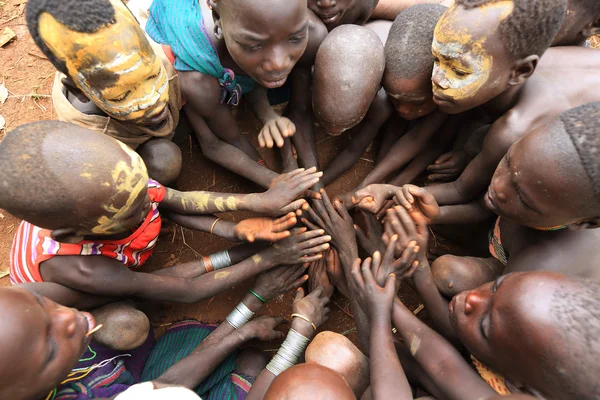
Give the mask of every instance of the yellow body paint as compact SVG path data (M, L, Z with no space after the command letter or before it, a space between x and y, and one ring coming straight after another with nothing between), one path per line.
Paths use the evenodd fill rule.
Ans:
M110 116L119 120L138 122L161 115L168 102L168 81L166 71L156 56L145 34L131 13L121 0L110 0L115 9L116 23L108 25L93 33L83 33L74 31L64 26L48 13L42 13L39 18L39 32L41 37L56 57L65 62L70 76L87 97Z
M221 197L217 197L214 202L216 207L220 212L224 212L225 211L224 204L224 199Z
M436 60L433 71L433 76L441 76L438 87L434 87L434 94L438 89L442 96L455 100L467 99L473 97L488 80L493 66L493 58L484 48L485 43L491 32L475 40L467 27L460 26L456 14L459 6L453 5L442 17L435 28L432 46L432 53ZM477 11L483 16L491 12L499 13L499 23L510 15L514 8L514 3L510 1L501 1L484 6L478 7Z
M262 257L258 254L256 254L252 256L252 260L256 263L254 264L258 264L262 261Z
M217 272L214 276L214 279L220 280L225 278L231 274L231 272L227 271L219 271L221 272Z
M111 186L115 187L115 194L101 206L109 213L99 218L97 226L92 229L92 233L106 235L117 233L122 231L121 224L121 218L129 212L132 206L140 196L146 195L147 186L149 177L144 163L140 156L123 143L117 142L123 151L129 156L129 160L119 161L115 166L111 172L112 182Z
M226 203L228 210L233 211L237 210L237 202L234 196L229 196L226 201Z

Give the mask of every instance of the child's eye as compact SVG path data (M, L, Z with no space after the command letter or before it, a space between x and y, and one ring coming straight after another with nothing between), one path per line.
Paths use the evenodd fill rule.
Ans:
M463 77L468 75L469 74L465 72L454 68L452 69L454 73L458 76Z
M158 72L154 74L146 79L148 81L152 80L156 78L160 75L160 72Z
M298 36L290 38L289 41L291 43L299 43L303 41L306 37L306 35L300 35L302 36Z
M241 44L240 42L240 46L245 50L248 51L255 51L261 48L262 46L257 44L255 45Z
M130 95L131 91L128 91L126 92L120 96L116 98L112 99L110 99L110 101L115 102L120 102L124 100Z

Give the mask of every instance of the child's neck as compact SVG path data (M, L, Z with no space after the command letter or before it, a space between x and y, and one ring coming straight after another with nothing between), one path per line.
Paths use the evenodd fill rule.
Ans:
M500 117L515 106L519 102L520 95L524 85L517 86L511 87L494 98L481 106L484 112L494 119L494 120Z

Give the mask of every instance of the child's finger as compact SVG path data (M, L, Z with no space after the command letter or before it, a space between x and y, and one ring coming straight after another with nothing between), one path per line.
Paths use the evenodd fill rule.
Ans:
M416 189L416 186L412 185L404 185L402 188L402 192L407 201L409 202L411 206L414 204L414 199L413 194L411 190L411 188L415 187Z
M325 227L324 223L320 216L315 211L316 210L311 207L310 207L306 210L311 220L316 224L323 228ZM317 201L313 201L313 206L317 207L322 205Z
M278 141L279 148L283 146L283 138L290 136L292 136L289 134L290 128L290 121L286 118L280 118L276 120L276 124L279 132L281 136L281 144L280 146Z
M412 264L415 260L417 256L417 252L414 251L417 246L415 242L411 242L404 250L401 255L392 265L394 270L399 274L404 273Z
M299 258L299 262L303 262L303 263L316 261L322 258L322 254L316 254L312 256L303 256Z
M324 223L324 224L329 225L330 223L330 217L324 205L324 200L322 199L320 200L313 200L312 203L313 208L317 214Z
M345 220L347 221L352 220L352 218L348 212L347 208L344 205L340 199L336 197L334 200L334 206L339 215Z
M249 233L246 234L246 241L250 243L253 243L255 239L254 234L249 232Z
M308 241L308 240L316 238L321 236L323 238L329 238L324 241L328 241L332 238L329 236L322 236L326 233L323 229L319 229L317 230L313 230L305 232L297 236L297 242L300 243Z
M381 263L381 254L379 251L375 251L372 256L371 269L372 273L374 276L378 276L379 271L383 266Z
M294 302L296 302L304 298L304 289L301 287L299 287L296 292L295 299L294 297Z
M316 181L317 183L323 174L322 170L305 175L296 177L294 179L296 186L292 189L295 191L299 191L303 193L308 189L313 186ZM312 183L312 186L307 186L307 185Z
M416 229L414 221L405 209L401 207L396 207L395 210L403 227L408 237L414 239L416 236Z
M361 264L361 259L357 258L354 262L351 269L351 276L354 282L358 288L362 288L364 285L364 281L360 270Z
M320 253L324 252L330 248L330 244L329 243L325 243L320 245L314 246L301 250L300 253L301 256L309 256L313 254Z
M354 227L357 238L360 244L363 249L368 248L370 244L370 241L366 236L360 227L355 224Z
M322 196L325 209L326 209L329 216L335 215L337 213L334 208L325 190L326 189L321 189L320 192Z
M313 229L311 230L320 229L320 227L307 220L306 218L301 218L301 222L311 229Z
M260 238L260 239L269 241L274 242L279 241L285 238L290 236L292 234L288 231L282 231L284 232L280 232L272 233L268 234L263 237Z
M272 229L273 232L281 232L287 230L296 225L297 221L296 214L295 216L294 212L290 212L285 216L274 221Z
M375 280L372 273L371 268L372 263L371 258L367 258L363 263L361 269L362 274L363 278L365 284L368 285L376 284Z
M272 128L269 124L269 126L265 127L265 139L266 147L268 148L272 148L273 146L273 142L271 130L272 130Z
M398 215L395 211L395 209L391 209L391 211L387 217L391 226L393 232L398 235L400 245L405 245L408 241L408 236L400 220Z
M287 286L286 291L302 286L309 278L309 275L305 275L293 282L289 285Z
M259 147L264 148L266 147L266 143L264 139L264 136L263 131L261 131L258 136Z
M296 132L296 128L295 124L291 121L288 120L288 133L287 137L289 137L293 136Z
M383 257L383 263L389 262L393 262L394 255L394 251L396 244L398 240L398 235L395 235L395 234L390 237L389 242L387 245L386 250Z
M315 199L319 200L323 198L322 197L319 193L313 190L309 189L304 192L304 198Z
M306 200L302 199L298 199L289 204L281 209L282 214L283 213L287 213L291 211L295 211L301 209L306 202Z
M396 276L394 273L390 273L392 274L389 274L385 282L384 291L386 294L393 295L395 291L396 281Z
M292 235L298 235L303 233L307 231L308 229L305 227L298 227L300 228L295 228L291 230Z

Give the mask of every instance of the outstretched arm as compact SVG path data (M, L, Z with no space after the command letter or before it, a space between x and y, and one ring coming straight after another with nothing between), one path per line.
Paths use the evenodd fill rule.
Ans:
M329 236L323 236L323 231L313 231L305 232L301 230L291 236L239 263L227 268L210 272L188 279L165 275L141 273L132 271L116 260L101 256L69 256L55 257L42 263L41 272L44 280L57 283L87 293L106 296L122 297L134 297L164 301L173 301L187 303L194 303L218 294L277 265L309 262L321 258L320 253L328 248ZM177 266L184 268L188 264L194 270L201 261L193 261Z
M168 188L164 200L160 203L160 207L181 214L205 214L232 211L252 211L272 215L281 215L299 209L305 205L307 201L300 199L306 190L317 183L322 173L313 168L307 170L299 169L279 176L270 184L270 188L264 193L240 194L199 191L183 192Z
M438 110L432 114L422 118L418 121L416 126L397 140L387 154L357 187L361 188L373 183L379 183L384 182L387 176L394 171L404 166L410 161L415 158L448 119L448 115ZM449 120L454 121L456 117ZM451 129L449 127L444 129Z
M263 187L267 188L279 174L259 164L260 156L249 142L247 138L240 134L235 119L229 110L226 104L221 104L221 88L218 82L214 77L193 71L189 72L180 72L179 77L183 94L189 102L184 107L194 132L199 141L204 155L212 161L250 180Z
M483 193L489 185L498 164L504 156L512 144L520 138L518 132L511 132L507 122L508 116L503 116L492 125L484 140L482 151L470 162L457 180L453 182L437 185L429 186L427 189L436 199L439 205L450 205L467 203Z

